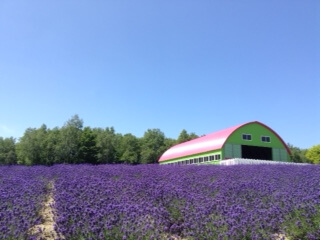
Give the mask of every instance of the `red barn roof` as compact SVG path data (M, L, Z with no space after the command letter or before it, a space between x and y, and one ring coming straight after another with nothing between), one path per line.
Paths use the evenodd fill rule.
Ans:
M265 127L274 133L280 140L286 148L290 155L290 151L287 146L281 138L277 133L267 126L257 121L252 121L254 122L250 122L242 124L212 133L192 140L182 143L178 144L174 146L169 149L160 157L159 162L177 158L196 154L221 149L230 135L235 131L241 127L248 124L255 123L259 124Z

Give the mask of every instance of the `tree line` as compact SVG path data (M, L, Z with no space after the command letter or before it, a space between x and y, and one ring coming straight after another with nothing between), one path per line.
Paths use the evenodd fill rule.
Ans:
M73 115L61 128L57 127L50 129L44 124L39 128L28 128L18 142L13 138L4 138L0 137L0 164L46 165L50 165L62 163L73 164L83 163L100 164L125 163L128 164L144 164L157 163L159 158L167 149L176 144L190 140L199 137L194 133L188 133L184 128L180 133L177 139L167 138L163 132L158 129L148 129L143 136L139 138L129 133L124 135L115 132L114 127L98 128L83 127L83 120L77 115ZM291 159L293 162L312 163L320 163L320 144L308 149L301 149L290 144L288 144L291 151Z
M167 138L163 132L158 129L149 129L144 133L143 137L139 138L130 133L124 135L117 133L113 127L99 128L83 127L83 120L77 115L73 115L61 128L57 127L50 129L44 124L39 128L28 128L18 142L13 138L4 138L0 137L0 164L46 165L50 165L62 163L73 164L85 163L98 164L127 163L126 164L142 164L156 163L165 150L176 144L190 140L198 137L195 133L189 133L183 129L177 139Z

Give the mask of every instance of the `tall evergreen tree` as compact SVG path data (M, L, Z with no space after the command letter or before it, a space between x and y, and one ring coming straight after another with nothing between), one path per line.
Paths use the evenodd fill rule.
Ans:
M189 141L189 135L185 129L183 129L180 133L177 140L177 143L182 143L188 141Z
M180 133L177 140L177 143L181 143L194 139L199 137L194 133L187 134L189 133L184 129L180 132Z

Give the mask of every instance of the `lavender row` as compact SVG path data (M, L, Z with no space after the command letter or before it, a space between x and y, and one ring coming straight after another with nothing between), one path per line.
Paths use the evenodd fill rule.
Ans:
M38 214L47 192L46 186L50 177L49 169L46 167L8 166L10 167L0 167L0 239L32 239L30 229L41 222L41 219Z
M134 166L120 165L102 165L98 166L82 165L75 166L65 165L58 165L51 168L52 173L57 176L55 183L55 196L57 216L57 224L56 229L68 239L175 239L179 237L187 239L272 239L281 236L293 237L303 239L320 239L319 227L320 219L320 166L245 165L241 166L169 166L147 165Z

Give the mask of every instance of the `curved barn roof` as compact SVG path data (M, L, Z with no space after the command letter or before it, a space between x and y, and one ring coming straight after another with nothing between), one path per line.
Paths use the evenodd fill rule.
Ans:
M252 121L222 130L201 137L182 143L176 145L170 148L160 157L159 162L177 158L196 154L204 152L212 151L217 150L222 148L226 141L233 132L242 127L248 124L256 123L261 125L268 129L276 135L286 148L290 155L290 150L282 139L277 133L267 126L257 121Z

